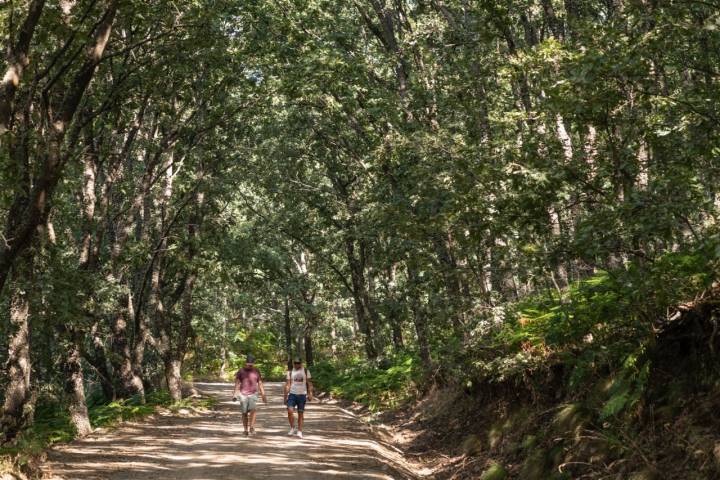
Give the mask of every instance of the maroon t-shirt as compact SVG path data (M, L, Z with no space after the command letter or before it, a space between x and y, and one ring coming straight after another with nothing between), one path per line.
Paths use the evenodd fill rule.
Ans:
M252 395L258 392L258 384L262 379L260 372L256 367L243 367L236 374L235 379L240 382L240 393L243 395Z

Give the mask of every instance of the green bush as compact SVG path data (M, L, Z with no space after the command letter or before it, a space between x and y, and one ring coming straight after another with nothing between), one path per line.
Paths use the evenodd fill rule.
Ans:
M506 469L501 465L497 463L493 463L486 469L480 477L480 480L504 480L508 474Z
M262 364L257 367L261 370L265 380L270 381L285 381L286 379L287 366L284 364L272 363L274 364Z
M357 360L340 365L329 362L322 362L315 365L312 371L313 380L318 389L326 391L335 396L365 404L373 411L396 407L403 401L412 396L415 390L415 384L422 375L419 360L416 356L408 354L389 357L384 364L388 368L381 368L365 361Z

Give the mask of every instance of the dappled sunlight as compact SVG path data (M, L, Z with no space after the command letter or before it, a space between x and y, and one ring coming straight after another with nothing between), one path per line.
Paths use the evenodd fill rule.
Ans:
M397 471L401 457L373 439L361 423L349 413L334 405L310 403L306 415L305 438L289 437L286 410L282 402L281 383L266 383L269 404L260 404L256 422L257 435L245 438L239 408L230 399L232 384L197 383L196 387L218 397L217 409L199 417L163 417L144 423L133 423L101 436L95 436L58 448L50 454L51 467L57 479L100 478L114 480L150 477L155 480L174 479L277 479L292 478L297 480L323 478L370 479L401 479L410 477Z

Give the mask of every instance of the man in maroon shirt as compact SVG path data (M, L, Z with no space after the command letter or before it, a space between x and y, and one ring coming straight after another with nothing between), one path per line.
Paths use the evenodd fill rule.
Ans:
M245 367L240 369L235 376L235 385L233 393L233 401L239 401L241 410L243 417L244 435L255 434L255 428L256 406L259 392L264 402L267 403L267 399L265 393L260 371L254 367L255 360L254 356L249 354L247 357Z

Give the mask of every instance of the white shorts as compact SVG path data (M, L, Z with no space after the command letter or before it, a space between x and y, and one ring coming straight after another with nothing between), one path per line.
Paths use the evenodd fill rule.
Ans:
M258 394L256 393L251 395L247 395L239 394L239 400L240 408L242 413L247 413L256 409L256 405L258 400Z

